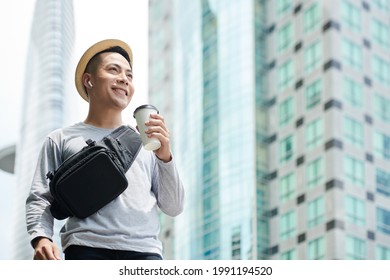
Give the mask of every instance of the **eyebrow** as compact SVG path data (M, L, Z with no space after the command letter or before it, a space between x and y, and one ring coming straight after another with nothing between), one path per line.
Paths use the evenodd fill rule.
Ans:
M117 67L121 69L124 68L119 65L120 64L114 63L110 63L106 65L108 66L106 67L113 66ZM131 68L128 68L124 71L131 73L133 73Z

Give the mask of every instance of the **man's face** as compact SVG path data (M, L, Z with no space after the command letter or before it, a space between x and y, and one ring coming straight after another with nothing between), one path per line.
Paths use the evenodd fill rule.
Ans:
M91 81L93 85L93 91L90 95L90 103L100 106L105 106L114 107L122 110L125 109L131 100L134 93L134 88L132 79L133 77L132 71L128 62L123 56L118 53L102 53L100 56L100 62L97 67L95 73L91 77Z

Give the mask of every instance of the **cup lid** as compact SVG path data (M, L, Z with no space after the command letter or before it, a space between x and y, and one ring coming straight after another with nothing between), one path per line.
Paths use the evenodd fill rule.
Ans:
M142 105L136 108L133 114L134 119L136 114L136 113L138 110L145 109L153 109L157 111L157 114L159 114L159 110L154 106L150 104L144 104L146 105Z

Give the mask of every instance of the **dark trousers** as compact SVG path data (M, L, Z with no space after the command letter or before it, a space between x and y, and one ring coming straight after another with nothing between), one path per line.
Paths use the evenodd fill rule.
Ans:
M159 254L153 253L147 253L131 251L117 250L99 248L85 247L87 246L70 245L65 251L65 259L68 260L162 260L162 258Z

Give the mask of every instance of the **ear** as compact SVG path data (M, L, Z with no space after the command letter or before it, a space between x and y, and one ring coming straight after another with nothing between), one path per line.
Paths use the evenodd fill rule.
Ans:
M91 74L89 73L84 73L82 77L82 81L84 86L87 88L91 88L91 85L89 83L91 79Z

